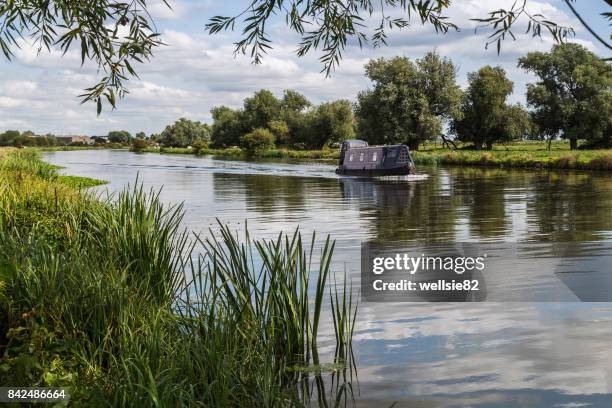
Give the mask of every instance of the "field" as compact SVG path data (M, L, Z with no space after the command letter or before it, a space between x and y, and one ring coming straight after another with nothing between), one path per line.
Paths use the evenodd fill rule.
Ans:
M349 400L351 387L345 385L353 368L351 341L357 305L340 277L338 286L326 287L334 279L329 267L335 243L329 238L323 240L320 251L311 253L316 241L303 238L297 231L270 241L251 240L247 230L240 234L221 224L207 236L194 236L182 228L183 207L167 207L159 201L157 193L132 186L108 201L81 189L82 183L59 178L56 167L41 161L33 149L0 150L0 374L0 386L68 387L72 406L239 406L323 405L327 399ZM333 320L332 355L318 356L319 324L323 312ZM311 259L317 266L311 279Z

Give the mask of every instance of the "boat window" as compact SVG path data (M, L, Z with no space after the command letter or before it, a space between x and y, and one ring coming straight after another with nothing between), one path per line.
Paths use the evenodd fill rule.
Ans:
M364 158L364 153L362 153L364 152L360 153L359 161L363 162Z
M350 154L349 159L350 162L353 161L354 155L352 154Z
M375 161L373 162L377 161L377 152L373 152L372 159L372 161Z
M396 157L398 152L398 148L390 148L387 153L387 157L390 158L394 158Z

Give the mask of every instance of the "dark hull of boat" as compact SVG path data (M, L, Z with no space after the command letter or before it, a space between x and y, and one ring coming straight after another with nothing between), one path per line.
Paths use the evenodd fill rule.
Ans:
M378 176L408 175L413 172L414 167L411 165L406 165L390 168L359 169L349 169L341 167L336 170L336 174L340 175L369 177Z

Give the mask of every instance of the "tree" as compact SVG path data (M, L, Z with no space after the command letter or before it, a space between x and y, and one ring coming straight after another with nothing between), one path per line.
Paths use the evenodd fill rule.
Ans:
M560 135L564 138L569 139L571 148L576 149L578 138L586 138L591 145L604 146L612 146L612 67L584 47L578 44L569 43L553 46L551 53L532 52L519 59L519 67L535 74L540 81L527 85L527 103L533 110L533 118L541 134L550 140Z
M124 130L120 131L110 131L107 136L109 141L115 143L122 143L126 144L131 142L132 141L132 137L130 133L127 131Z
M250 155L256 154L264 151L274 147L274 137L272 133L267 129L263 128L256 128L251 132L246 134L240 138L240 144L247 152Z
M458 139L464 142L471 142L478 150L484 146L490 149L495 142L503 142L518 139L530 132L529 116L520 105L507 105L506 100L513 90L513 83L507 79L505 71L500 67L485 66L476 72L468 73L468 79L469 85L461 105L461 111L453 121L451 125L452 131L457 135Z
M0 135L0 146L10 146L14 145L15 140L19 138L20 134L20 132L16 130L8 130L1 134Z
M325 145L347 139L353 138L355 133L353 111L351 103L346 100L339 100L334 102L324 103L307 113L305 122L303 127L299 133L298 142L303 143L306 147L320 149L324 147Z
M210 135L211 131L209 126L198 121L192 121L185 118L181 118L174 123L174 124L167 126L161 134L160 143L168 147L185 147L190 146L197 140L202 140L206 142L210 141Z
M142 131L138 132L137 132L135 136L136 138L147 139L146 133Z
M225 106L211 108L211 111L213 122L211 133L211 138L213 146L218 147L227 147L239 145L241 136L248 131L246 128L243 118L243 112L239 110L235 110Z
M443 123L448 122L457 112L462 92L456 83L456 70L452 61L431 52L415 63L406 57L372 60L366 65L366 75L374 84L373 89L359 93L355 111L358 119L358 131L359 137L373 144L406 143L413 149L418 149L418 145L441 134Z
M458 110L462 94L460 87L456 82L456 76L457 70L452 61L448 58L442 58L436 51L428 52L423 58L416 61L418 72L418 85L427 101L428 108L432 115L443 121L447 121L453 118Z
M281 106L280 102L271 91L263 89L254 94L253 96L244 100L244 119L246 122L249 130L257 128L266 128L270 122L279 118Z
M285 90L282 99L280 103L281 109L284 113L291 112L302 112L308 108L312 105L311 103L305 96L298 92L293 90Z

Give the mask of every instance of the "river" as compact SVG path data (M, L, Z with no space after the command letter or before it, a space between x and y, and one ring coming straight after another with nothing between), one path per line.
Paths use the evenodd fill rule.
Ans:
M146 188L162 189L161 199L169 203L185 203L185 227L205 234L216 225L216 218L240 231L246 220L252 236L272 239L281 231L292 232L298 225L304 234L331 235L336 241L333 270L342 274L345 269L353 282L360 283L360 246L363 241L392 242L462 242L504 246L508 243L589 242L612 242L612 176L605 173L432 167L419 167L417 175L399 179L369 180L336 177L333 164L261 161L249 162L182 155L138 154L109 149L45 153L45 160L64 167L67 174L87 176L111 181L97 189L117 191L138 179ZM446 303L360 303L354 342L359 382L354 391L358 406L381 406L456 407L489 407L508 406L543 407L612 406L612 303L548 302L533 300L521 302ZM516 262L531 263L531 253L522 251ZM527 275L520 277L524 283L530 281Z

